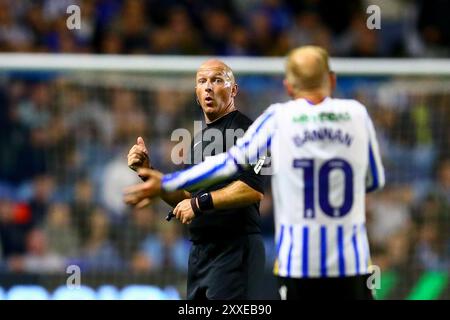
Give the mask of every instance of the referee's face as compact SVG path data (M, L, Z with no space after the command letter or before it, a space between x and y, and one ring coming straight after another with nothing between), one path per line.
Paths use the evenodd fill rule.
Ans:
M196 75L196 92L197 98L208 121L212 121L226 114L234 109L234 97L237 91L237 87L232 77L226 67L217 63L205 64L201 66Z

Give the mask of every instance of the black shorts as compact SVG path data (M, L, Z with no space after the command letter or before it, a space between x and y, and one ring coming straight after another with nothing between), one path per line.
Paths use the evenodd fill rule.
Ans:
M338 299L345 300L373 300L373 296L371 291L367 285L367 280L370 275L361 275L356 276L329 278L309 278L301 279L278 277L279 291L283 299L283 291L287 300L319 300L334 300Z
M261 287L263 283L265 260L265 253L263 241L260 234L241 235L231 240L218 241L201 243L193 243L189 257L187 287L187 299L192 300L201 300L205 299L214 300L259 299L261 294Z

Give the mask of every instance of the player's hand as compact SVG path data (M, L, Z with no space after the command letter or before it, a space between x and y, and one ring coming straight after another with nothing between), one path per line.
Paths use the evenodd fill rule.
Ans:
M176 207L174 208L173 213L180 222L184 224L190 224L195 216L194 212L192 208L190 199L185 199L178 203Z
M145 145L145 143L142 137L138 137L137 140L137 144L133 145L133 146L130 150L127 156L128 162L128 167L137 172L138 168L150 168L150 163L148 150Z
M146 205L147 205L151 202L147 201L159 196L162 191L161 182L163 175L161 172L155 170L141 168L143 169L138 169L138 175L147 179L145 182L141 183L128 187L124 191L124 202L128 204L133 205L140 207Z

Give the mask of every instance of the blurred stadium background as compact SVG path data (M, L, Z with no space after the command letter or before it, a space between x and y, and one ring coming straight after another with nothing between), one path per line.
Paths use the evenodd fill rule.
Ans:
M306 44L325 46L336 59L332 61L339 77L336 96L355 98L366 104L375 122L387 176L387 186L383 191L369 197L367 203L368 228L373 261L382 270L381 287L377 292L377 299L450 299L450 233L450 59L450 3L446 1L401 1L253 0L249 1L65 0L0 0L0 209L0 299L23 297L74 297L74 293L63 292L68 276L66 266L80 266L84 297L97 298L151 297L165 299L184 298L189 243L185 229L176 222L164 222L169 207L160 202L141 210L128 209L122 202L121 188L138 180L127 167L126 154L139 134L147 140L154 166L164 171L176 170L170 159L171 149L176 142L170 141L171 132L178 127L193 130L193 121L201 119L201 110L196 106L193 87L195 70L206 55L227 56L241 86L237 101L238 109L254 118L271 103L288 99L282 87L282 57L291 48ZM268 257L267 272L269 280L273 259L273 230L271 197L269 187L261 208ZM381 7L381 30L368 30L366 9L371 3ZM66 8L77 3L81 9L81 30L68 30ZM424 60L384 60L387 58L428 58ZM273 283L268 281L268 297L272 297ZM362 61L351 58L374 58Z

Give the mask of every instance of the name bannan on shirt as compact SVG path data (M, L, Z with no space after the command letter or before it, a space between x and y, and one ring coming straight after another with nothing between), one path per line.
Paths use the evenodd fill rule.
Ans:
M335 143L340 143L350 147L354 139L352 135L344 132L340 129L335 130L330 128L322 127L324 128L320 128L312 130L305 130L302 135L297 134L293 137L293 141L296 146L300 147L306 143L309 142L323 141L327 141Z

